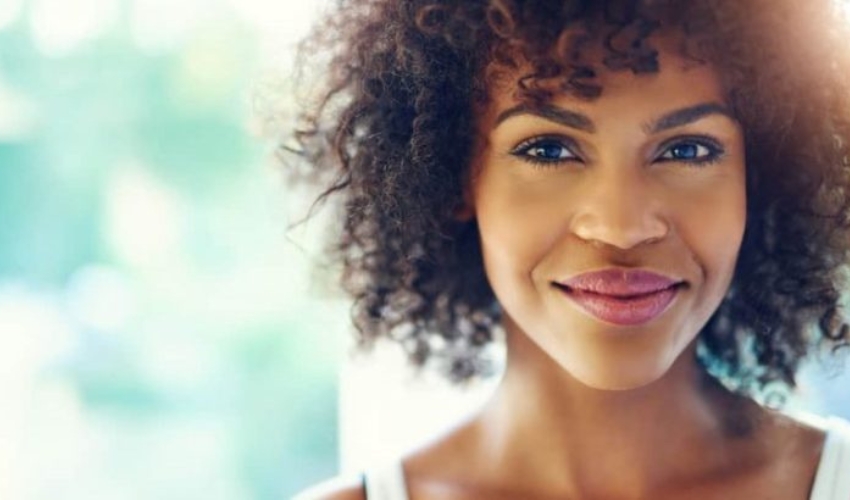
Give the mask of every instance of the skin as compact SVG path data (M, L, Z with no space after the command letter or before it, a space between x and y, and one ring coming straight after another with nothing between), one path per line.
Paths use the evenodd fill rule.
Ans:
M490 402L474 417L404 459L410 499L674 499L807 499L824 439L823 434L731 394L704 374L695 361L695 341L701 328L721 302L731 281L746 221L746 191L743 135L739 124L724 112L723 92L711 67L686 63L659 41L661 71L654 75L602 72L603 97L584 102L568 95L557 95L546 112L519 108L510 87L493 89L491 102L481 116L479 145L470 186L468 215L478 220L487 276L503 308L509 360L504 378ZM573 303L553 283L581 273L613 267L647 269L683 282L674 302L657 318L637 326L616 325L597 319ZM363 499L359 485L342 484L318 498ZM711 150L715 153L710 162L696 162ZM535 164L542 157L558 161Z
M510 336L527 336L563 368L565 374L597 389L634 389L659 379L688 347L722 300L731 281L746 219L745 171L742 132L736 122L722 112L722 93L708 67L676 72L677 64L667 60L672 70L649 76L614 73L603 74L604 98L588 103L563 94L541 113L518 108L509 94L499 93L480 127L487 141L479 156L472 192L474 212L478 221L487 276L505 312L505 325ZM661 318L638 326L614 326L585 313L554 284L585 272L610 268L644 269L683 282L677 297ZM565 159L539 164L544 153ZM670 127L672 118L685 123Z

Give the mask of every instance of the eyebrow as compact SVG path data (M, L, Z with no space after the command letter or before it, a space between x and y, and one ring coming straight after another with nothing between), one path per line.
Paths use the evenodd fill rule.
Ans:
M711 115L719 115L724 116L737 123L737 120L729 109L725 106L721 104L713 102L707 102L679 109L668 113L651 123L646 125L644 128L649 134L652 134L689 124Z
M496 127L511 117L525 114L536 116L572 128L590 133L595 133L596 128L592 120L585 115L549 104L532 107L525 104L521 104L506 110L499 114L496 120ZM737 122L734 116L726 106L713 102L707 102L672 111L641 127L649 134L653 134L692 123L711 115L721 115Z
M591 133L597 131L591 119L580 113L568 110L550 104L546 104L532 107L525 104L522 104L508 109L497 115L495 127L508 119L515 116L528 114L540 117L553 122L572 128Z

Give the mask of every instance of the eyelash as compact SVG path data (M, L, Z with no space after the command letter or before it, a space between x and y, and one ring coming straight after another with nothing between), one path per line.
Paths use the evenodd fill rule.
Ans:
M657 159L666 162L677 162L689 164L695 167L702 167L714 164L720 161L725 154L725 150L719 141L711 137L702 135L677 137L664 143L661 148L662 153L656 156ZM671 151L675 148L684 145L695 145L706 149L707 153L694 159L679 159L671 158L662 160L661 157Z
M676 162L688 164L695 167L704 167L718 162L723 156L725 151L719 141L707 136L686 136L675 138L664 143L661 148L661 153L656 156L656 161L665 162ZM510 154L516 156L538 168L552 168L566 162L581 161L580 157L574 151L575 147L570 140L559 136L539 136L524 141L511 150ZM666 154L670 153L674 148L683 146L694 146L708 150L702 156L692 159L662 158ZM553 146L563 148L569 156L562 158L546 159L528 154L532 149Z
M519 144L510 151L511 155L518 157L536 167L543 168L551 168L566 162L577 161L581 159L574 152L575 147L572 142L561 136L539 136L525 140ZM566 158L548 159L530 155L529 152L534 149L553 145L562 148L567 151L570 156Z

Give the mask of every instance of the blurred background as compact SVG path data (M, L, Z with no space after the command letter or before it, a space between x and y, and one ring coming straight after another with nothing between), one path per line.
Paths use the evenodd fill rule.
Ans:
M310 292L309 258L289 232L288 194L270 158L271 145L257 138L254 113L266 73L285 77L295 40L303 35L322 2L230 0L0 0L0 397L0 498L7 500L52 499L278 499L337 471L337 359L347 310Z
M379 352L377 363L347 358L347 304L322 290L312 266L320 230L313 224L288 232L286 226L303 214L304 198L285 187L271 157L272 144L258 137L271 110L292 109L295 97L288 94L293 42L304 35L324 2L277 0L0 0L0 451L0 498L5 500L64 499L281 499L340 470L348 472L405 448L483 401L493 382L456 392L429 378L413 380L394 351ZM796 406L850 417L849 379L832 377L830 370L810 370Z

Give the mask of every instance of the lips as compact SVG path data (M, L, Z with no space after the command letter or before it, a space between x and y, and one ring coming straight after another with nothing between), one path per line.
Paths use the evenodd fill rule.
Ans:
M623 269L615 268L578 275L565 281L554 283L555 287L587 313L602 321L618 325L639 325L652 321L668 309L684 285L683 281L645 270Z

